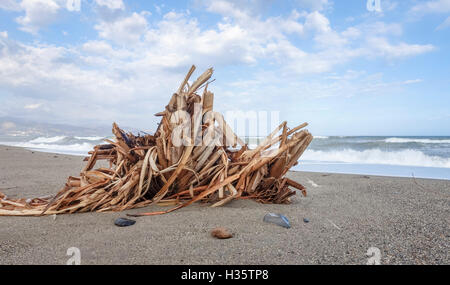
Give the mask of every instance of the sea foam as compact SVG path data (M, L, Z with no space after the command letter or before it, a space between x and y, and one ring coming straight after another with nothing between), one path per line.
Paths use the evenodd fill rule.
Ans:
M428 139L408 138L398 138L394 137L392 138L388 138L384 140L387 143L415 143L434 144L450 144L450 140L448 139Z
M79 140L83 140L96 141L104 139L104 137L98 136L85 137L75 136L74 138Z
M52 137L39 137L28 142L33 144L46 143L54 143L62 140L66 138L66 136L56 136Z
M384 164L393 165L414 166L433 167L450 168L450 159L448 158L427 155L420 151L409 149L397 151L383 151L379 149L370 149L361 151L350 149L339 150L321 151L308 149L301 158L302 161L317 162L329 162L348 163L371 164Z

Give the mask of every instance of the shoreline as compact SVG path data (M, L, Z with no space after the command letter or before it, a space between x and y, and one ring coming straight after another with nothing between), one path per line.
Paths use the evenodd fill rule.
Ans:
M366 252L372 246L381 250L381 264L450 264L449 249L448 219L450 200L450 181L444 180L400 178L322 173L289 172L288 176L307 187L308 196L295 195L289 205L262 204L247 200L236 200L222 207L212 208L197 203L165 215L135 218L137 224L124 228L116 227L113 222L117 218L136 213L166 209L159 206L154 206L122 212L84 213L37 217L0 217L0 264L67 264L67 248L76 247L81 250L81 264L366 264L368 259ZM9 196L26 198L56 194L66 181L67 176L76 174L84 164L80 157L44 153L9 147L0 147L0 190ZM271 212L284 214L293 226L289 229L262 222L264 215ZM227 240L218 240L211 237L209 232L216 227L226 227L234 233L234 237Z
M433 171L443 173L448 171L450 174L450 168L429 167L409 166L400 165L378 164L345 163L314 163L304 162L304 164L300 161L300 165L292 167L294 168L289 171L291 172L320 173L350 175L367 175L379 177L396 178L426 179L441 180L450 180L450 175L447 177L438 176L429 174ZM33 152L45 153L49 154L75 157L79 158L89 156L86 154L80 154L65 152L55 152L50 150L48 151L41 149L36 149L24 147L12 146L0 144L0 149L10 148L15 149L13 148L21 149ZM380 173L380 169L383 169L383 167L395 170L402 169L404 173L407 168L421 171L428 173L427 175L416 175L411 171L411 175L393 174L388 174ZM346 168L351 170L346 171L332 170L328 167L328 172L326 167L330 165L338 165L338 169ZM354 169L360 166L362 169L366 169L366 171L358 171ZM325 170L319 169L315 169L315 165L326 169ZM300 170L305 167L308 170Z

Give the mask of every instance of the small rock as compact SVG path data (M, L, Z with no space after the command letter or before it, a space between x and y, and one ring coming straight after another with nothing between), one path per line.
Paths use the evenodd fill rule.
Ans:
M304 223L308 223L311 221L307 218L305 218L303 219Z
M217 227L219 228L216 228L211 231L211 235L216 238L219 239L228 239L233 237L233 234L229 232L229 230L225 228L221 227Z
M119 218L115 220L114 224L119 227L124 227L133 225L137 222L136 221L125 218Z

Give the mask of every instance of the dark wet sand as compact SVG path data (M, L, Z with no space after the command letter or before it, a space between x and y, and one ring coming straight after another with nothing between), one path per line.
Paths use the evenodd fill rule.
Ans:
M92 213L57 216L55 220L51 216L41 217L0 217L0 264L67 264L67 248L76 247L81 250L81 264L367 264L366 252L371 247L380 248L382 264L449 264L450 218L450 181L419 179L297 172L290 172L290 177L307 186L309 195L306 199L297 194L290 205L264 205L251 201L235 201L221 208L210 208L200 205L194 205L166 215L136 218L137 222L134 226L123 228L114 226L113 221L126 213ZM0 190L9 196L32 197L53 194L59 190L69 175L77 175L83 164L81 157L36 152L12 147L0 146ZM293 228L285 229L262 221L264 215L270 212L282 213L290 219ZM226 240L216 240L209 235L210 230L218 226L227 227L236 234L234 238ZM130 213L162 209L157 206L148 208L126 211ZM304 223L303 218L310 219L309 223Z

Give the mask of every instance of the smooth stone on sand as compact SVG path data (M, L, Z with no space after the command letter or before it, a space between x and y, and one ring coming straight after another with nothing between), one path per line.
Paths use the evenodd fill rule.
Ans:
M124 227L133 225L137 222L136 221L125 218L119 218L115 220L114 224L119 227Z
M216 228L211 231L211 235L216 238L219 239L227 239L233 237L233 235L228 229L221 227L217 227L219 228Z

